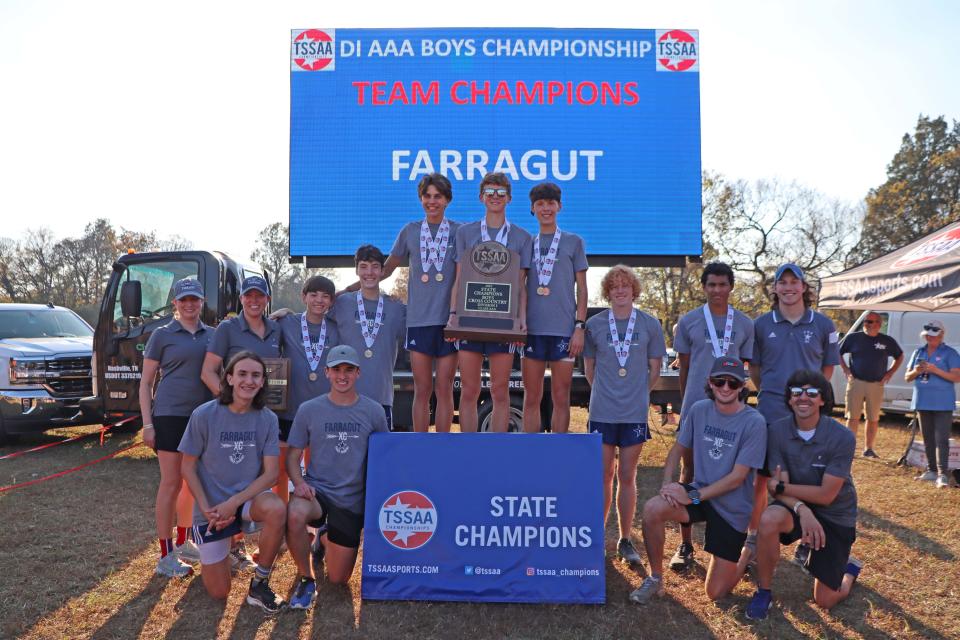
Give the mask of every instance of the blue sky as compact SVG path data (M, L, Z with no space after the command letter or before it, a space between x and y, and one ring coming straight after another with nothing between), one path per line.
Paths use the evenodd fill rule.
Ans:
M956 5L948 2L736 2L634 3L625 11L604 0L562 6L511 2L464 3L290 2L270 4L235 2L54 2L47 0L0 0L0 187L1 237L20 238L26 229L47 226L59 236L78 234L93 217L109 217L117 226L187 236L199 247L220 249L246 259L258 228L287 218L289 28L297 27L396 27L497 26L697 28L701 37L702 155L704 169L750 180L775 177L796 181L843 200L856 201L885 180L885 167L921 113L960 119L960 56L954 46L960 27Z

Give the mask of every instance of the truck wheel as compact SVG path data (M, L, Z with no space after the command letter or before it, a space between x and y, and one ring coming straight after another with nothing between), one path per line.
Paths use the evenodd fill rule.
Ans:
M523 421L522 396L517 396L511 395L510 404L510 409L508 419L508 432L514 433L523 431ZM481 404L478 410L478 431L483 432L492 432L492 427L491 422L492 418L493 404L492 400L488 396Z

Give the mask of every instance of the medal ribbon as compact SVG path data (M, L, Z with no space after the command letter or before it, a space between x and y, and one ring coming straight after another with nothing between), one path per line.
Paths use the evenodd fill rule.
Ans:
M325 317L321 323L321 328L318 341L315 345L311 340L308 327L307 314L303 313L301 316L301 326L303 343L307 361L311 371L315 371L319 366L326 339L326 322Z
M361 327L361 334L368 349L372 348L382 325L383 311L383 295L378 296L378 302L372 329L369 328L369 322L366 315L363 296L359 290L356 295L358 311Z
M428 273L432 264L441 273L448 247L450 226L445 216L438 228L436 239L431 236L428 222L425 218L421 224L419 248L422 268L423 273Z
M509 231L511 226L509 222L505 221L503 226L497 234L495 240L507 246ZM481 241L490 241L491 239L488 232L488 228L484 217L480 222L481 232Z
M537 235L534 242L534 259L536 264L538 284L542 287L549 285L552 277L552 270L555 263L561 236L561 230L557 228L546 256L541 256L540 245L540 234Z
M636 309L632 309L623 341L620 341L613 310L609 309L608 315L609 327L615 353L621 368L625 368L630 352L630 348L637 315Z
M732 336L732 331L734 316L734 311L732 306L728 304L727 313L722 342L722 347L718 339L716 329L708 306L706 303L702 308L712 346L713 356L717 358L725 356L728 352Z

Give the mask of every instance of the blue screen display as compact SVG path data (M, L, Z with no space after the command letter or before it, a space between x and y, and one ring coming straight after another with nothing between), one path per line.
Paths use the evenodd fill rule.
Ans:
M387 253L402 225L423 216L415 187L424 174L439 170L453 182L454 198L446 212L449 218L467 223L483 215L478 186L485 171L502 170L513 179L513 196L507 219L536 233L536 221L530 214L529 189L541 181L555 181L563 190L560 226L584 237L588 255L679 256L701 254L701 177L699 91L699 36L695 30L546 29L298 29L291 32L290 255L332 258L352 255L359 245L372 242Z

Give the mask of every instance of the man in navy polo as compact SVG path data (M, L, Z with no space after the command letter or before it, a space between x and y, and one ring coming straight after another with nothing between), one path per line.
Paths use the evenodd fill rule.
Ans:
M813 294L801 268L794 263L785 263L778 268L775 274L772 310L760 316L754 321L755 341L750 367L750 376L759 391L758 408L768 425L791 415L784 394L787 381L794 372L802 369L819 371L829 380L836 365L840 363L837 332L834 323L824 315L811 309ZM761 471L755 485L755 502L746 545L749 550L756 552L756 533L761 514L766 505L766 479L760 475L770 475Z
M866 405L866 424L864 457L879 457L874 450L885 386L902 363L904 355L901 348L894 338L880 332L882 319L878 313L869 312L863 322L863 330L848 334L840 347L840 364L847 378L845 401L847 416L847 426L855 436L858 430L861 412ZM849 363L842 357L849 353Z

